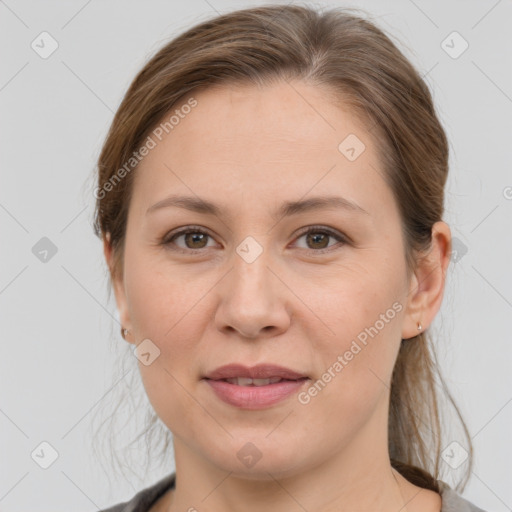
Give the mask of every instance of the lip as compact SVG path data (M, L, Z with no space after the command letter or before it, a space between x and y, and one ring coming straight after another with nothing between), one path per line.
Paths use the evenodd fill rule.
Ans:
M219 368L210 373L203 379L210 387L219 399L226 403L239 408L253 410L266 408L279 403L298 391L309 380L307 376L284 367L268 364L262 364L252 367L248 367L237 364L230 364ZM256 379L263 379L275 377L279 377L286 380L262 386L241 386L227 382L221 379L228 379L236 377L244 377Z

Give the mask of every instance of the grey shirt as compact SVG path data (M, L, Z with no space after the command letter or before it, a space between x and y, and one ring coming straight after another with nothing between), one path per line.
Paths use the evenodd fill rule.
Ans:
M175 487L175 472L161 479L151 486L144 489L137 493L131 500L100 511L101 512L147 512L154 503L170 489ZM448 486L445 482L438 480L442 501L442 507L441 512L485 512L463 498L455 491Z

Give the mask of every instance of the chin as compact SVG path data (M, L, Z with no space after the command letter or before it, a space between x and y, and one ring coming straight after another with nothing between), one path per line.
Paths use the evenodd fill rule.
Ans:
M247 436L247 434L240 436L233 435L228 444L225 440L217 444L218 448L216 452L206 455L212 464L222 470L232 474L232 476L250 480L271 481L278 479L291 477L315 465L315 460L310 460L303 444L290 444L290 437L276 435L274 439L269 438L266 430L259 435ZM312 459L316 458L312 453Z

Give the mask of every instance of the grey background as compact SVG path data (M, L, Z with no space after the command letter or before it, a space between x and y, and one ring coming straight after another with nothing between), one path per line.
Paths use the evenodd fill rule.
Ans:
M119 335L114 302L108 299L101 243L92 232L94 165L113 115L129 83L148 57L179 32L217 12L266 3L216 0L162 1L51 1L0 0L0 35L2 58L0 69L1 145L0 224L1 228L0 305L3 338L0 362L0 511L94 510L124 500L173 469L171 460L144 473L134 462L133 473L126 478L115 477L92 453L93 419L99 410L111 411L123 385L130 396L138 396L136 361ZM403 50L427 78L451 144L451 172L447 188L446 217L462 251L451 264L444 303L434 325L443 372L468 424L476 452L476 466L464 495L486 510L499 512L512 509L511 466L512 391L510 366L512 359L510 324L512 308L512 194L511 151L512 105L511 36L512 2L504 0L431 2L416 0L314 3L321 6L340 5L363 8L375 16L381 27L404 42ZM456 59L447 54L441 43L455 30L470 44L467 50ZM45 30L59 43L56 51L44 60L30 45ZM45 470L34 460L50 457L42 442L49 442L59 457ZM43 236L51 240L58 252L37 256ZM117 435L120 445L134 438L129 427ZM144 444L135 445L134 459L140 458ZM446 482L457 473L446 466ZM121 354L128 354L126 367L121 366ZM136 387L132 390L126 387L132 376ZM143 421L136 416L128 425ZM459 40L450 45L461 49Z

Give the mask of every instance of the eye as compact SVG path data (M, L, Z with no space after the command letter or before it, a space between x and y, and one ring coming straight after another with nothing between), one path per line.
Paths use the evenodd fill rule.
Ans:
M212 237L205 231L196 227L191 226L187 228L171 234L170 236L166 236L162 243L164 246L172 245L176 245L178 250L184 252L189 252L190 250L207 248L208 238ZM180 239L182 236L185 246L176 244L176 240Z
M195 252L200 252L197 250L208 248L208 238L212 239L211 234L198 227L191 226L168 235L161 241L162 245L167 246L171 249L186 253ZM311 226L301 233L296 240L299 240L305 236L307 247L301 247L307 250L312 250L317 253L322 253L330 251L335 244L329 245L329 239L334 239L338 241L338 245L343 245L349 241L341 234L321 226ZM182 236L184 245L176 243Z
M310 245L304 248L309 249L313 249L314 252L321 253L330 251L334 244L329 246L329 238L333 238L343 245L347 243L347 239L341 234L320 226L311 226L296 239L298 240L305 237L306 243Z

